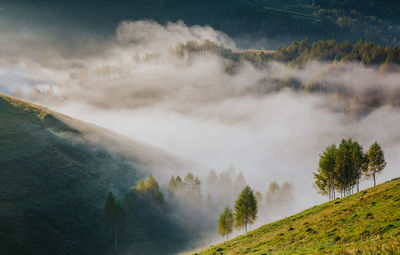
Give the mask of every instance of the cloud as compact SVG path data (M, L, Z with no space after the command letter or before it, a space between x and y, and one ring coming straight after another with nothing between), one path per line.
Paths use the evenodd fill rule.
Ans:
M294 78L305 84L317 82L329 87L344 87L353 95L363 94L372 89L388 95L397 87L400 76L398 72L383 74L376 68L363 66L353 63L342 64L313 62L304 69L295 69L280 63L272 62L262 70L245 63L234 75L225 72L225 59L212 54L193 56L177 56L173 49L178 44L192 40L200 43L207 39L234 48L236 43L222 33L209 27L187 26L181 22L171 23L164 26L151 21L121 22L114 37L103 43L83 44L79 52L91 52L83 55L73 52L69 58L45 41L34 46L45 51L44 57L35 57L34 52L27 51L25 57L20 54L2 60L3 67L0 73L0 86L10 93L18 88L20 95L61 112L115 131L220 170L231 164L243 172L248 183L264 194L271 181L292 182L296 191L295 209L299 210L325 200L316 194L312 186L312 172L317 169L318 155L328 144L340 142L341 138L354 137L366 148L376 140L382 144L386 153L388 164L384 174L377 181L383 181L397 176L398 156L400 149L400 140L397 128L400 123L400 113L398 109L387 106L379 107L360 119L339 111L331 111L338 104L330 93L301 93L288 90L269 92L268 86L276 86L277 81L287 78ZM207 172L197 173L205 179Z

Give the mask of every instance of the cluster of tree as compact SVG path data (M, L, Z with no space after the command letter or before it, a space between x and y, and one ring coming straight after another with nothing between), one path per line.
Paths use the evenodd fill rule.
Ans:
M320 194L328 196L329 200L335 199L336 196L335 191L340 192L342 197L352 193L355 186L359 192L359 185L360 181L363 176L370 177L372 176L374 181L374 187L376 184L376 175L382 171L386 164L383 151L377 142L371 145L368 151L365 154L361 145L356 141L350 139L342 139L342 140L338 147L334 144L328 146L320 156L319 167L315 174L314 172L315 186Z
M265 203L267 207L279 206L285 204L292 203L294 199L293 196L293 185L287 182L285 182L281 185L280 185L276 182L271 182L267 191L265 195Z
M109 238L112 240L113 237L112 232L115 232L114 245L114 249L117 249L118 243L118 231L121 227L125 221L126 217L125 211L122 202L118 199L115 198L113 194L110 191L105 201L104 209L109 226Z
M162 192L161 192L157 181L151 174L146 180L140 179L137 186L132 186L122 199L118 199L118 195L115 195L111 192L109 192L104 205L104 210L109 227L109 238L113 241L115 251L118 247L118 234L125 225L135 220L135 215L139 209L143 209L145 207L151 207L152 210L147 211L162 210L164 207L164 200Z
M328 65L318 74L311 78L306 84L299 79L290 75L279 77L272 75L267 79L260 82L260 86L255 87L255 91L267 93L289 88L302 92L331 94L335 98L331 102L336 102L334 106L345 113L356 116L364 115L381 106L388 104L395 107L400 107L400 88L387 88L390 92L384 89L368 88L361 90L355 90L338 80L325 81L324 77L344 72L342 63L351 62L359 62L368 65L372 65L382 73L398 71L400 62L400 47L385 46L363 40L353 43L348 41L338 42L334 40L311 42L308 38L301 41L293 41L289 46L278 47L275 52L262 50L234 51L212 41L196 42L192 41L178 45L174 51L177 56L190 56L213 54L223 57L226 73L235 74L245 63L249 63L258 68L262 68L268 65L272 60L279 61L297 68L302 68L314 60L319 61L334 62L334 64Z
M220 216L218 220L219 232L223 237L229 238L229 234L233 231L234 227L239 230L242 229L247 232L248 228L248 225L253 224L256 220L258 209L256 196L254 195L253 191L249 186L245 186L236 201L234 207L235 213L229 207L225 207L224 212Z
M210 170L207 177L204 182L200 180L200 178L189 172L182 178L179 176L172 176L169 182L167 190L169 201L176 204L191 204L194 209L203 211L209 215L210 210L218 210L223 209L221 203L233 203L239 193L245 186L246 182L242 173L240 172L236 173L235 167L231 166L225 170L221 171L218 175L214 169Z
M201 183L200 179L196 176L189 172L189 173L184 176L183 182L180 176L176 177L172 176L168 185L167 191L170 199L174 199L176 198L180 199L184 199L188 202L196 203L197 204L202 202Z
M292 43L286 46L278 46L275 52L262 50L246 51L233 51L223 45L207 40L202 42L190 41L184 43L180 43L171 51L176 55L180 57L191 57L201 55L206 56L212 54L220 56L227 60L225 68L227 71L233 73L245 62L250 63L257 67L265 67L268 62L274 60L286 63L298 67L303 67L312 60L317 60L330 62L333 61L340 61L344 62L351 61L356 61L368 65L379 65L400 64L400 47L387 46L368 41L361 39L354 43L349 41L323 40L311 43L308 37L301 41L294 40Z
M276 60L288 63L294 66L303 66L311 60L334 61L356 61L368 65L395 64L400 64L400 47L386 46L366 41L362 39L355 43L348 41L338 42L334 40L318 41L313 43L307 38L301 41L293 41L290 45L277 48L274 58Z
M369 1L347 0L312 0L313 5L320 6L324 8L339 8L343 9L356 10L364 13L368 15L372 15L379 16L383 17L388 16L392 18L397 18L398 21L400 21L400 17L397 16L400 11L400 7L396 1L388 0L373 0Z
M293 209L294 195L294 187L292 183L285 182L280 185L274 181L269 184L269 185L264 197L260 191L255 192L255 196L257 201L258 209L260 218L264 220L273 220L280 217L284 214L290 213L291 209Z
M206 202L211 206L216 207L220 206L222 202L231 204L233 203L240 191L246 186L246 182L242 172L237 172L233 166L229 166L226 170L221 171L218 176L214 169L210 170L206 179L205 184L206 189L207 193L207 197ZM221 207L217 209L222 209Z

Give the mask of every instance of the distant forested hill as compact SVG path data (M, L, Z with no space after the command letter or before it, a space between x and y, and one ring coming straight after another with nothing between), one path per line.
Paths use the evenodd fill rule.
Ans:
M348 40L355 41L362 37L366 39L386 44L398 44L400 39L400 25L398 16L399 6L398 2L389 0L381 1L370 1L348 0L344 1L330 0L326 1L318 0L198 0L138 0L130 1L126 0L108 1L50 1L46 0L36 1L16 0L18 1L3 1L4 14L12 16L23 15L25 22L33 15L33 21L48 24L47 27L63 25L63 28L79 29L100 34L112 34L119 21L126 20L152 19L162 23L173 21L182 20L189 25L209 25L218 30L222 31L239 40L243 47L274 47L281 43L288 43L295 39L299 40L307 36L313 41L324 39Z

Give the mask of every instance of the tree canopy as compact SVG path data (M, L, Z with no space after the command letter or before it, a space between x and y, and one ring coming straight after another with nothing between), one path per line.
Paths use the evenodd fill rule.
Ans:
M238 229L243 228L244 228L247 233L247 228L249 224L253 224L255 222L257 215L258 209L257 205L257 201L254 194L252 189L247 185L240 194L237 200L236 200L234 208L235 208L235 224Z
M219 226L218 230L221 236L222 234L223 238L225 236L227 236L227 239L229 239L229 234L232 233L234 224L234 216L232 211L229 207L225 207L224 211L220 216L218 220L218 226Z
M337 148L335 144L328 146L322 154L320 154L319 166L316 173L314 173L315 187L320 194L328 196L330 200L335 198L335 191L340 192L344 196L352 193L354 188L357 187L357 191L359 191L359 184L363 174L366 176L373 176L375 186L375 174L383 170L386 164L383 154L383 151L376 142L372 145L367 153L364 153L361 145L356 141L350 139L343 139Z
M383 150L377 142L374 142L370 147L366 154L367 166L365 169L364 174L368 177L372 176L374 181L374 187L376 184L376 174L380 173L384 168L386 165L386 163Z

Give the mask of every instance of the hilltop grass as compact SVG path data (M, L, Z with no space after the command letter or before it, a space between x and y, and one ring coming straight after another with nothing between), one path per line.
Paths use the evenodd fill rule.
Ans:
M235 238L231 240L192 254L204 255L213 254L321 254L400 254L400 179L396 179L373 188L368 189L352 195L313 207L293 216L263 226L253 231Z

